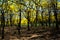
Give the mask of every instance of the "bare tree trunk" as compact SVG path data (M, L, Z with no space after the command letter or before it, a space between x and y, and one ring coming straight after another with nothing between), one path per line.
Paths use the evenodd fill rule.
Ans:
M30 31L29 23L30 23L29 11L28 11L27 15L28 14L27 18L28 20L28 31Z
M21 8L20 10L20 14L19 15L20 17L17 29L18 29L18 34L20 35L21 23Z
M37 19L38 16L38 10L36 10L36 21L35 25L37 28L37 24L38 18Z
M1 20L2 32L2 39L4 39L4 31L5 21L4 14L4 10L1 11L2 15L0 16L2 16Z
M50 26L50 15L51 11L49 9L49 28Z
M41 23L43 27L43 10L41 14L42 18L42 22Z
M12 26L12 14L10 14L10 26Z
M54 15L56 20L56 29L58 30L59 29L58 22L57 16L57 12L55 10L54 14L55 13Z
M57 2L56 4L52 3L53 7L52 5L54 11L54 15L56 20L56 28L58 31L59 28L58 23L57 12L58 11L57 8ZM56 0L55 0L56 2L58 1Z

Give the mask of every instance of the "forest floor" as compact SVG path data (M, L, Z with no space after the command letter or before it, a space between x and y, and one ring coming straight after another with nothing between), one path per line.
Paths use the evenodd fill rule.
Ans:
M60 30L57 30L53 28L51 29L52 28L48 28L46 27L47 28L37 27L30 27L30 31L28 31L26 27L22 27L20 31L21 32L19 36L17 29L15 28L17 27L5 27L4 30L5 31L4 34L4 40L60 40ZM0 32L0 40L3 40L1 38L2 34Z

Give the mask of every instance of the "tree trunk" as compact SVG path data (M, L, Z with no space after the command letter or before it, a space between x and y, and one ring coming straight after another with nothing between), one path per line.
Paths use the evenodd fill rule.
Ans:
M18 29L17 27L18 30L18 34L20 35L21 23L21 8L20 10L20 15L19 13L20 19L19 18Z
M53 7L52 5L54 11L54 15L56 20L56 28L58 31L59 28L58 23L57 12L58 11L57 8L57 3L56 4L52 3ZM55 1L57 2L57 0Z
M4 31L5 21L4 14L4 10L1 11L2 15L0 16L2 16L1 20L2 32L2 39L4 39Z
M35 25L37 28L37 24L38 18L37 19L38 16L38 10L36 10L36 21Z
M10 26L12 26L12 14L10 14Z
M30 31L29 23L30 23L29 11L28 11L27 15L28 14L27 18L28 20L28 31Z
M49 28L50 26L50 15L51 11L49 9Z
M41 14L42 18L42 22L41 23L43 27L43 10Z

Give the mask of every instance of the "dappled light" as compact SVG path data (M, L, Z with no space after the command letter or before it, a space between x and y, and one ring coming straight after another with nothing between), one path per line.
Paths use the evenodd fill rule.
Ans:
M59 40L60 40L60 0L0 0L0 40L3 40L1 39L6 40L36 40L34 39L39 40L56 40L54 39Z

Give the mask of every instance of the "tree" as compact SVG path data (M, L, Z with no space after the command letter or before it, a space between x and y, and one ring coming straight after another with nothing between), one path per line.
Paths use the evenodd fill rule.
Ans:
M3 0L1 7L1 14L2 12L1 16L1 20L2 32L2 39L4 39L4 33L5 21L4 13L3 6L4 2Z
M52 7L54 11L54 15L56 20L56 28L58 31L59 27L58 24L57 13L58 9L57 11L57 0L52 0L51 3L52 3Z

